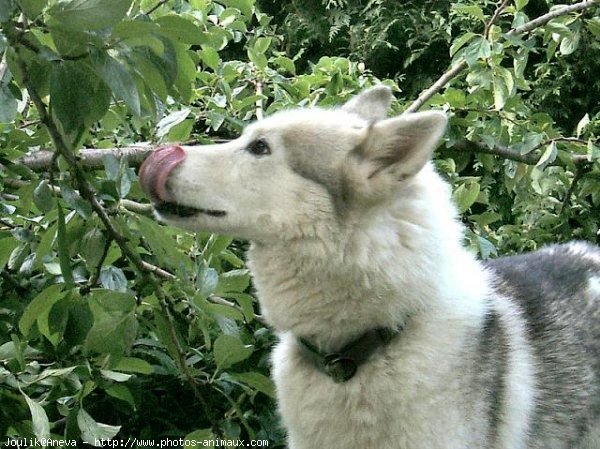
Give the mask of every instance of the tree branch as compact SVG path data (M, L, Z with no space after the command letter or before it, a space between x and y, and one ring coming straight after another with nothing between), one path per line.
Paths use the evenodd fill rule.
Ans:
M403 113L410 113L417 112L423 105L427 101L442 89L446 84L457 76L467 68L468 66L467 62L463 60L462 62L458 63L447 71L431 86L421 93L418 97Z
M584 10L600 2L600 0L586 0L579 3L558 8L552 11L526 23L520 27L514 28L507 32L507 35L515 36L523 34L533 30L547 23L551 20L555 18L572 12ZM467 68L468 64L464 60L457 63L442 75L433 85L422 92L414 102L404 111L409 113L418 111L422 105L437 93L450 81L457 76ZM499 14L495 14L486 25L486 29L490 28L492 20L496 20Z
M148 144L137 145L120 148L100 149L81 149L78 154L82 168L95 170L104 168L103 159L107 154L111 154L118 159L125 157L127 158L131 166L139 166L150 152L154 149ZM54 151L44 150L40 150L29 154L17 160L16 163L24 165L36 172L48 170L50 168L54 154Z
M543 25L556 18L569 13L584 10L596 4L600 3L599 0L587 0L571 5L567 5L562 7L558 7L552 11L528 22L517 28L511 30L506 34L511 35L519 35L533 30Z
M454 151L474 153L482 153L489 154L529 165L535 165L539 162L541 155L533 151L522 155L520 152L505 146L497 145L490 147L481 142L475 142L464 139L456 142L450 149ZM577 154L573 154L570 156L573 163L577 165L584 164L589 162L587 155ZM551 165L558 165L558 161L554 161ZM563 138L553 139L554 141L563 140Z

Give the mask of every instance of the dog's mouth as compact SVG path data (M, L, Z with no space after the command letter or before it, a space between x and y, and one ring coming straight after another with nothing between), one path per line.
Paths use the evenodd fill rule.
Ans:
M160 215L165 215L174 216L182 218L189 218L201 214L213 217L222 217L226 215L226 211L212 209L198 208L183 205L171 202L160 201L152 204L154 208Z
M139 172L140 185L144 191L150 198L153 204L154 210L164 217L183 218L190 218L201 214L213 217L222 217L226 215L226 211L220 210L194 207L181 204L177 202L169 188L168 184L169 176L185 159L186 155L185 151L178 145L160 148L154 151L148 156L141 166Z

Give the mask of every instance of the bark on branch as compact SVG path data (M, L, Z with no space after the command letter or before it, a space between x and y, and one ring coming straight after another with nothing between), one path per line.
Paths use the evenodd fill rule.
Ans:
M149 145L136 145L121 148L99 149L83 149L79 151L78 156L82 167L86 169L93 170L104 168L103 159L107 154L111 154L117 158L127 157L130 166L134 167L139 166L153 148ZM48 170L52 162L54 155L54 151L46 150L41 150L28 154L16 162L26 166L36 172Z
M522 155L520 152L508 147L500 145L497 145L490 147L483 143L470 141L465 139L455 143L449 150L453 151L475 153L482 153L489 154L501 157L505 159L511 160L529 165L535 165L540 161L541 155L536 152L530 152ZM573 163L578 165L590 162L586 155L578 154L572 154L570 156ZM549 165L559 165L560 161L557 159ZM562 140L561 138L553 140L558 141Z

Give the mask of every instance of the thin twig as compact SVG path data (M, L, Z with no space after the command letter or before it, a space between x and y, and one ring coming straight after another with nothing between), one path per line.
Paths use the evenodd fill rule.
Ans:
M256 106L256 116L258 120L262 120L264 117L263 95L263 86L262 81L258 80L255 82L256 90L256 94L259 98L258 97L255 104Z
M144 14L149 15L150 15L154 12L159 8L168 2L168 0L161 0L151 8Z
M152 273L161 278L168 280L172 280L176 279L176 276L169 272L161 268L144 261L142 263L145 270L148 272Z
M235 309L242 313L244 312L238 305L221 297L212 295L207 298L210 302L215 304L224 305ZM263 325L267 326L266 321L263 316L258 314L254 313L254 319Z
M503 11L508 5L508 4L510 0L503 0L496 9L493 14L490 20L486 23L483 35L487 40L489 37L490 32L492 26Z
M576 186L587 170L585 165L577 165L575 171L571 184L564 198L559 212L559 216L562 216L564 212L569 204L571 198L575 191Z

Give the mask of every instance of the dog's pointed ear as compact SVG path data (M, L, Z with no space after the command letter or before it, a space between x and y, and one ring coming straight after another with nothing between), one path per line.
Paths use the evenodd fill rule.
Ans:
M447 119L444 113L435 111L422 112L406 114L393 118L372 123L368 128L366 136L361 144L354 151L355 156L367 163L369 170L367 174L369 179L374 178L383 173L389 173L396 179L404 179L419 172L431 157L445 131Z
M348 112L356 114L365 119L371 121L385 119L392 100L392 92L390 88L383 85L379 85L365 90L350 100L342 106L342 109Z

